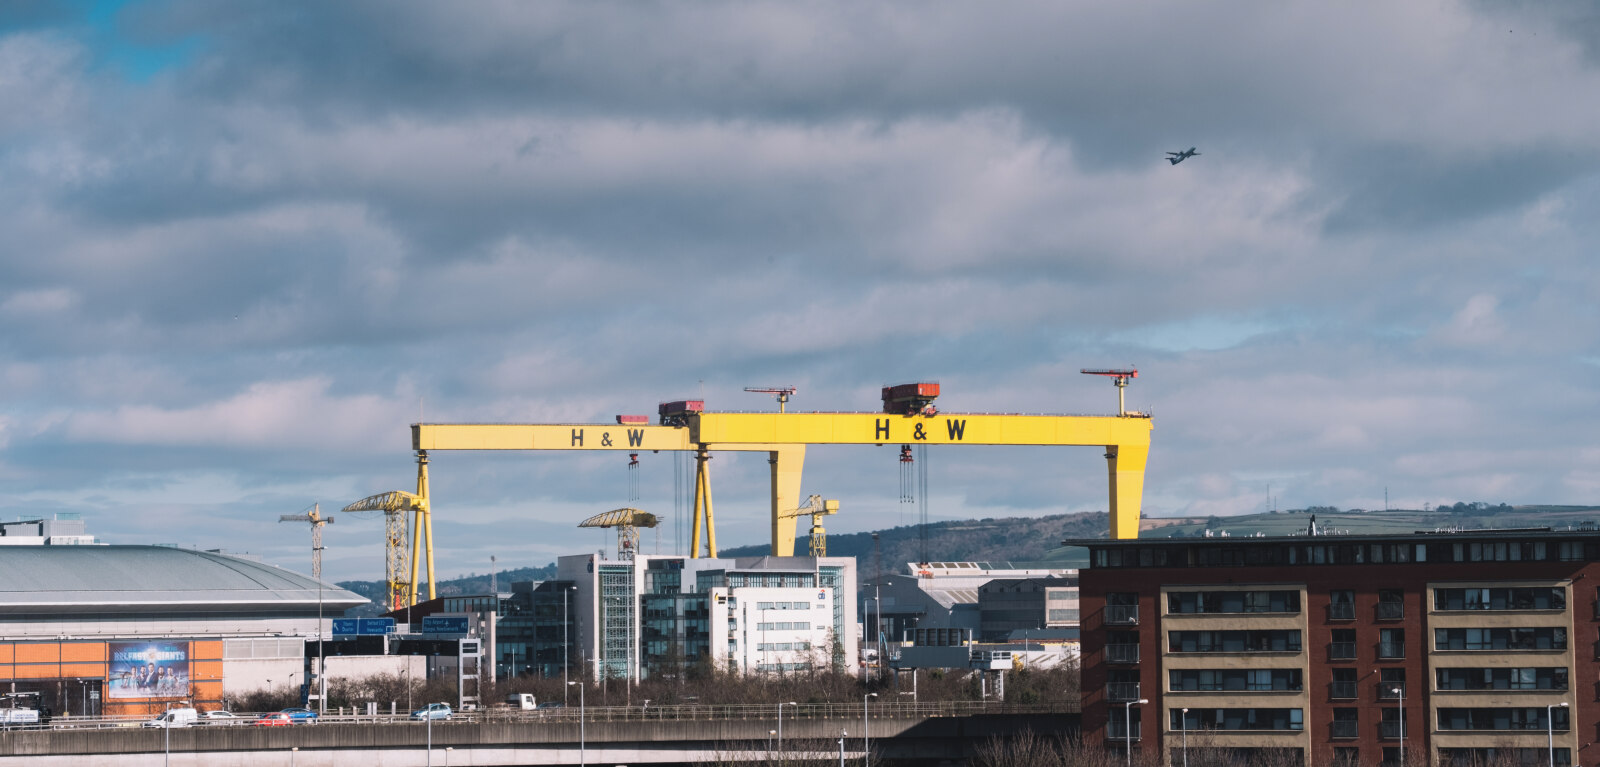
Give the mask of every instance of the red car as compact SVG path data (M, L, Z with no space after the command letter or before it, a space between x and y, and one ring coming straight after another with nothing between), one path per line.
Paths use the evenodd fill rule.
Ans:
M253 722L254 725L261 726L289 726L294 724L294 720L288 713L282 712L274 712L262 716Z

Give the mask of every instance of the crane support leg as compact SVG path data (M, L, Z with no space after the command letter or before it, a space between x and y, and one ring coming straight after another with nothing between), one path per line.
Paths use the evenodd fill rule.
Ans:
M801 506L799 500L805 456L805 444L773 445L769 455L771 474L772 505L771 556L793 556L799 516L785 516L781 513Z
M717 555L717 550L713 520L709 475L709 451L702 449L696 455L696 473L691 546L689 556L696 559L700 556L702 532L702 523L706 535L708 556L714 559Z
M421 500L416 511L413 526L409 597L410 604L416 604L419 591L419 567L425 559L428 584L428 599L435 599L434 559L433 554L431 519L431 505L429 501L428 456L426 450L418 450L418 463L417 495Z
M1149 450L1148 444L1135 445L1108 445L1105 454L1107 461L1109 479L1109 512L1111 538L1120 540L1138 538L1145 468Z

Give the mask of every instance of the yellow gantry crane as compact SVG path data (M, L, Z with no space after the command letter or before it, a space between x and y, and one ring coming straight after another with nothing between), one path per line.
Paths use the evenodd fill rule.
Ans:
M591 517L578 524L579 528L616 528L619 560L632 561L639 549L639 537L638 528L656 528L660 520L653 514L629 507L607 511Z
M811 511L796 513L807 445L997 445L1090 446L1103 448L1109 479L1110 536L1115 539L1136 538L1152 422L1148 414L1125 410L1110 416L941 413L933 404L940 391L936 382L884 387L882 412L734 413L705 412L703 400L668 401L659 405L657 425L642 416L617 416L617 424L412 424L413 447L418 457L417 519L427 530L425 550L422 527L413 532L411 600L417 595L416 562L419 556L429 560L429 595L432 599L431 535L427 490L428 453L436 450L665 451L693 452L697 458L690 557L700 557L703 532L706 556L717 556L708 464L713 451L767 452L770 466L771 555L793 556L798 517Z

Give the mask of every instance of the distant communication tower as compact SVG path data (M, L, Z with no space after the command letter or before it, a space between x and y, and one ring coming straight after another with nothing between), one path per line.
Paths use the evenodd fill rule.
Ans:
M1081 369L1081 374L1105 376L1112 378L1114 385L1118 388L1119 410L1119 416L1144 415L1139 413L1129 413L1125 406L1125 392L1129 379L1138 377L1138 369Z

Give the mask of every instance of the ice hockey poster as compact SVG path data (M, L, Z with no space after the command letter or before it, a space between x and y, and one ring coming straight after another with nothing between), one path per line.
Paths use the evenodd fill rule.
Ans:
M122 699L180 698L189 694L188 663L188 643L139 643L111 643L109 647L111 656L107 685L108 697L113 700Z

